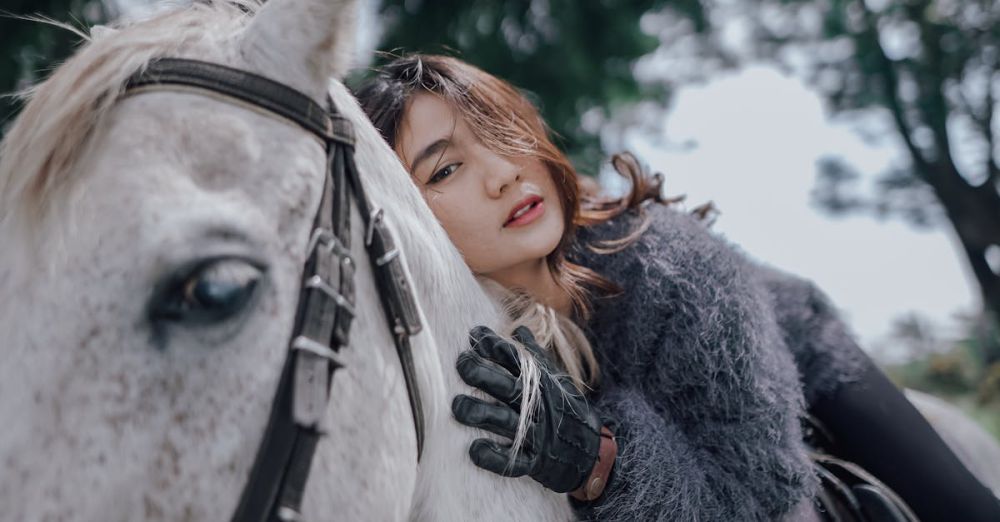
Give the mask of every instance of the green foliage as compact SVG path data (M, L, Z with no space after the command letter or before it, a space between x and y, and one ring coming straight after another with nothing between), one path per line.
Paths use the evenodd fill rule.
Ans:
M939 396L966 395L973 394L976 390L974 374L976 372L974 362L964 353L960 350L953 350L948 352L929 354L922 358L900 365L888 367L887 371L895 382L905 387L916 389Z
M32 15L42 15L57 21L79 26L88 26L107 20L110 13L102 2L94 0L5 0L0 15L0 94L10 94L33 84L43 78L48 70L71 54L75 46L79 41L79 37L66 29L47 24L17 18ZM19 103L13 97L5 96L0 99L0 135L19 110Z
M1000 365L995 364L985 371L977 368L976 360L960 348L944 353L935 354L903 364L884 367L885 371L896 384L902 387L923 391L942 398L957 406L1000 440Z
M1000 363L984 364L982 343L990 341L983 336L982 327L990 325L980 317L968 317L965 322L966 334L959 340L952 342L942 342L935 337L932 326L915 315L899 319L894 329L894 339L910 356L905 362L883 366L884 370L897 385L926 392L943 398L956 405L1000 439Z
M993 363L983 371L983 376L977 390L977 399L982 403L992 403L1000 406L1000 363Z
M607 153L601 149L599 128L582 124L586 114L596 121L607 120L617 109L642 100L651 100L666 105L668 92L664 83L640 83L635 80L634 69L635 61L659 47L660 39L640 30L640 19L648 12L660 9L669 3L662 0L580 2L573 0L441 1L385 0L380 14L386 28L379 48L395 53L412 52L444 53L455 55L522 88L540 108L546 121L561 139L560 144L582 171L594 173L597 165ZM708 23L701 4L695 0L669 2L671 13L689 20L694 31L707 31Z

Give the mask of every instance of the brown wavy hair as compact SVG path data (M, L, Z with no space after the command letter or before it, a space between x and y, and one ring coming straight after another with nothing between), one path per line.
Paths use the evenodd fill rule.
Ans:
M594 179L578 174L566 156L553 143L550 130L533 104L512 85L470 64L449 56L412 54L394 58L374 71L374 75L355 90L355 94L371 121L392 148L396 148L399 128L413 94L428 92L441 96L459 111L478 139L492 151L504 156L531 156L540 160L550 173L558 192L564 213L564 233L559 244L546 258L556 282L571 298L574 316L586 321L591 311L591 291L606 295L620 293L619 287L596 272L567 260L566 253L575 240L577 229L605 222L631 209L642 211L643 202L652 201L669 204L682 198L665 199L661 196L663 177L659 174L650 174L630 152L612 156L612 167L631 183L631 190L625 196L617 198L603 197ZM582 334L572 336L580 353L573 358L557 345L559 358L578 384L596 382L597 364ZM622 249L641 235L649 225L644 215L637 226L625 237L588 246L598 252L612 252ZM516 316L526 317L533 313L521 310ZM523 295L510 301L524 303Z

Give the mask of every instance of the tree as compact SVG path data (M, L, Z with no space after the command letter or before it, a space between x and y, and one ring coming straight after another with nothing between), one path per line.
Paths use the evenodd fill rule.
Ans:
M59 27L23 19L22 17L32 15L43 15L62 22L92 25L111 18L111 9L104 3L94 0L6 0L0 13L0 88L0 94L11 94L35 83L44 77L45 72L70 55L80 38L71 32ZM0 137L21 107L19 102L11 96L2 96L0 100Z
M862 177L849 165L832 157L821 162L817 201L833 212L868 210L883 215L903 216L919 227L951 222L981 290L983 302L996 321L1000 314L1000 149L997 138L996 100L1000 91L1000 3L991 0L754 0L729 6L730 16L736 13L752 21L753 57L776 62L804 74L835 115L854 116L872 139L891 136L903 151L902 160L879 176L874 196L860 196L857 185ZM993 338L986 362L1000 360L1000 341Z

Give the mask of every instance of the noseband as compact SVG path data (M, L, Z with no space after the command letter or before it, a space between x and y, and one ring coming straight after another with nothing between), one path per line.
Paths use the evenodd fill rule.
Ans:
M339 351L348 345L350 328L354 315L354 262L350 254L350 222L352 193L365 225L365 241L381 300L403 370L417 438L418 460L423 448L424 420L409 339L422 329L413 295L392 234L382 219L382 210L372 205L360 180L354 160L354 134L351 122L339 114L330 99L326 110L302 92L261 76L225 66L186 59L159 59L132 77L126 85L125 94L168 89L190 89L216 95L283 117L317 136L326 147L327 167L322 197L309 240L293 332L264 436L233 521L298 521L312 459L323 432L322 422L328 405L333 373L343 366Z

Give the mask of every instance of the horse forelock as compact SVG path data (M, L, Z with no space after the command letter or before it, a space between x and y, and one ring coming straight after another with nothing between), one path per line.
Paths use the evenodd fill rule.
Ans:
M17 95L26 101L24 108L0 145L0 222L13 221L34 225L48 219L74 186L81 182L74 170L96 131L121 94L128 78L155 58L163 56L210 56L218 60L227 60L234 47L222 44L239 35L260 3L256 0L224 1L212 0L164 12L145 20L120 25L111 30L98 30L91 33L72 57L62 64L43 82Z

